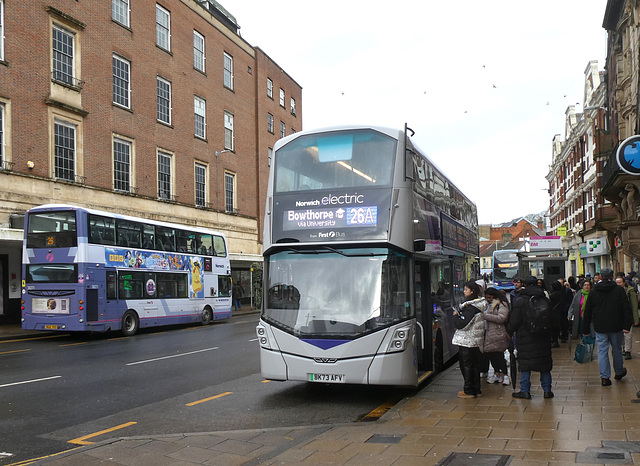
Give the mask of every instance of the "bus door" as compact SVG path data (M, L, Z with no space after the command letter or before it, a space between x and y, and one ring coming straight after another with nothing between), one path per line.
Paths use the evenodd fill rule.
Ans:
M416 333L416 345L418 368L419 372L433 371L433 350L432 333L433 301L431 296L430 275L430 268L428 262L416 261L414 271L414 282L415 304L417 326Z

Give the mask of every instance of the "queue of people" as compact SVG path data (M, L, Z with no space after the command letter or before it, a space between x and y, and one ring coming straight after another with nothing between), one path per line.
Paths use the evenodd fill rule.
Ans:
M610 353L613 360L613 378L620 382L627 374L623 359L631 359L632 339L632 326L639 326L637 280L634 272L629 276L619 272L614 281L613 270L606 268L592 278L588 276L554 281L548 290L544 281L531 276L524 279L518 277L513 280L514 288L507 297L504 291L493 288L483 289L484 281L464 283L465 302L454 313L455 332L452 343L459 346L460 366L464 380L464 389L457 394L461 398L474 398L482 395L480 382L482 374L488 373L490 363L494 373L486 378L487 383L511 384L505 354L510 341L515 342L520 378L520 391L512 393L513 398L531 399L531 371L539 372L545 398L553 398L551 371L553 367L552 348L558 347L569 338L579 339L582 335L595 337L596 342L600 375L602 386L611 386ZM533 325L534 313L548 313L545 326ZM533 298L540 310L532 311Z

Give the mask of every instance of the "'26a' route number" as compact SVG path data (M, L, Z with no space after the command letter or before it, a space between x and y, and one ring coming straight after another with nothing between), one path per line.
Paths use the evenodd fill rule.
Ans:
M353 207L347 209L347 225L377 225L377 206L369 206L367 207Z

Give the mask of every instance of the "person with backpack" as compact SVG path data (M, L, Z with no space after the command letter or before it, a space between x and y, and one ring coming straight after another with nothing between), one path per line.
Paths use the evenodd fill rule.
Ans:
M520 392L514 392L511 397L522 399L531 399L531 371L540 372L540 380L544 393L544 398L553 398L551 369L553 365L551 345L551 309L549 301L544 295L543 291L537 284L537 278L530 276L524 280L525 287L513 304L511 314L507 326L508 335L516 335L517 360L521 374L520 381Z
M584 320L582 334L589 335L584 331L589 329L592 323L595 331L601 382L602 386L611 386L611 366L609 358L609 347L611 347L615 379L619 381L628 374L624 364L622 349L624 340L623 334L629 332L633 323L632 310L625 290L613 281L613 270L609 268L603 268L601 272L602 280L594 285L590 292L584 308Z

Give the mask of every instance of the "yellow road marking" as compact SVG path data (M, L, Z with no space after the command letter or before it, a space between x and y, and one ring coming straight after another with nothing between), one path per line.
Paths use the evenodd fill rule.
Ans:
M268 379L267 379L265 380L264 380L260 383L268 383L272 381Z
M221 394L211 397L197 401L186 404L186 406L194 406L198 404L202 403L225 396L232 394L232 392L226 392Z
M60 454L70 452L78 449L82 447L76 447L68 450L67 450L49 455L31 459L9 464L9 465L6 466L20 466L32 464L37 461L48 458L54 457L60 455Z
M86 439L92 438L97 436L127 427L133 425L137 424L137 422L130 422L123 424L107 429L94 433L78 438L68 441L70 443L80 445L90 445L96 442L87 442Z
M74 346L87 344L89 342L77 342L79 343L74 343L62 345L58 345L61 347Z
M0 353L0 355L4 354L8 354L22 352L31 351L31 349L25 349L21 350L17 350L4 352Z
M24 338L5 340L0 341L0 343L9 343L16 342L29 341L46 339L59 338L67 336L66 334L62 335L58 335L48 336L29 338Z

